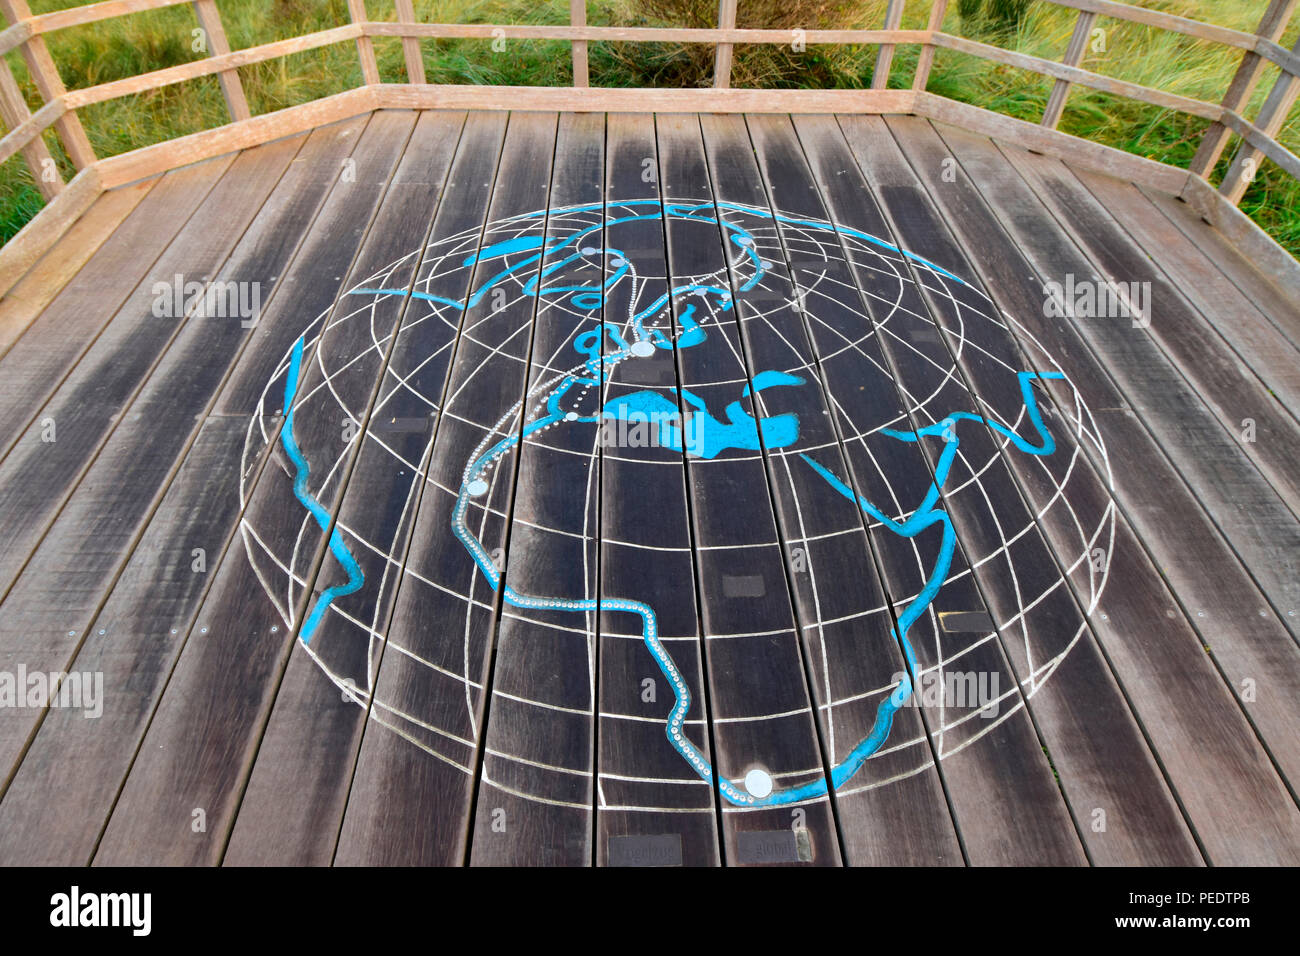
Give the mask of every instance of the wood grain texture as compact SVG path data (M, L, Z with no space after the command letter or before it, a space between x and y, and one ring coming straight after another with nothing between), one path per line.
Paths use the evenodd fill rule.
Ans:
M923 673L947 667L996 679L1001 699L995 713L976 703L937 702L921 709L940 758L939 768L968 863L975 865L1018 863L1081 864L1087 860L1046 753L1026 710L1017 677L997 640L972 640L970 633L952 633L940 625L941 613L990 611L970 572L970 557L957 547L945 583L932 608L912 625L910 637ZM821 331L823 352L840 351L845 358L825 364L831 387L854 421L893 423L909 429L916 398L899 390L907 386L880 329L926 320L927 307L914 284L899 280L905 265L901 258L880 264L854 250L846 250L855 288L873 322L872 335L849 338L859 346L851 352L843 348L845 332ZM891 229L835 120L797 116L795 126L832 220L891 243ZM929 463L915 446L894 440L854 441L847 445L856 492L896 516L908 515L929 491L933 478ZM939 546L932 540L925 541L926 551L894 533L873 533L888 591L897 605L918 593ZM902 344L913 340L904 328L897 328Z
M498 108L568 104L574 90L535 91L476 112L414 111L430 104L476 104L491 92L393 83L231 128L240 147L280 129L285 138L101 193L98 166L41 241L9 261L15 284L0 313L0 668L104 674L103 717L64 707L0 708L0 864L591 865L1275 864L1300 862L1300 628L1297 406L1300 315L1285 271L1197 216L1218 198L1177 201L1188 180L1131 157L1088 170L1101 147L1070 157L1071 138L1030 124L976 121L978 129L1048 147L1065 163L921 117L826 116L850 91L763 100L759 91L614 91L647 114L520 112ZM963 422L951 481L937 478L944 443L897 438L960 409L1030 434L1016 372L1056 362L1070 377L1031 386L1054 451L1034 458L979 420ZM866 738L909 667L915 682L930 674L996 677L998 702L926 699L895 712L885 745L825 795L815 789ZM1150 325L1045 310L1045 282L1150 281ZM156 285L180 273L210 286L257 285L257 316L155 315ZM944 581L900 645L895 628L929 581L940 533L897 531L935 485L957 543ZM644 604L692 699L682 727L711 772L697 773L665 732L677 693L644 630ZM798 805L745 808L723 793L756 768L814 792ZM676 410L682 439L617 430L620 402L649 396ZM893 89L856 93L866 110L907 105L965 122L968 108ZM288 357L302 343L293 432L283 433ZM171 162L159 152L105 167L114 178ZM692 427L722 412L730 423L706 452ZM467 463L498 442L501 450L473 489ZM179 158L221 151L221 136L203 134ZM1257 441L1238 440L1237 406L1258 425ZM551 401L574 416L536 430ZM366 24L350 37L401 36L386 25ZM797 441L768 429L795 421Z
M498 272L501 264L478 261L474 248L517 235L518 228L502 220L546 208L558 118L553 114L519 114L506 117L482 117L486 139L477 151L469 185L483 192L486 208L474 206L480 240L464 247L473 267L469 280L455 271L457 287L431 290L465 306L455 312L463 332L456 337L447 386L440 401L432 455L413 535L406 575L415 582L400 588L374 690L375 706L363 740L336 856L339 864L447 865L468 862L485 723L491 719L491 664L500 613L498 598L450 528L467 465L481 442L504 438L518 421L505 413L523 398L533 311L529 296L501 302L472 295ZM508 556L508 519L514 483L513 462L508 459L487 477L490 489L468 506L466 525L496 562ZM494 367L501 375L477 374L494 355L510 356ZM528 222L523 235L534 238L544 235L545 221ZM513 817L508 810L503 824L509 830Z
M97 405L94 385L71 380L46 408L52 417L74 421L72 440L64 445L66 459L57 458L58 441L38 461L63 473L85 472L76 490L62 506L0 607L0 644L13 659L44 670L61 670L83 643L105 597L137 543L213 401L232 362L247 340L237 316L172 315L150 317L156 324L182 326L135 393L114 400L111 392ZM282 174L303 143L287 141L267 153L268 171L252 167L243 170L247 201L259 207L267 194L266 173ZM261 271L236 251L217 274L220 280L266 282L275 266ZM0 733L8 748L39 715L15 713ZM232 217L241 217L243 209L227 208ZM48 486L58 495L59 484L50 479ZM129 365L115 354L114 366Z
M7 453L34 416L70 371L74 370L114 316L136 295L144 301L150 271L227 169L233 157L165 175L91 259L39 315L0 361L0 450Z
M665 730L676 698L645 644L639 616L605 610L599 623L597 761L597 865L639 865L656 859L637 852L665 841L669 863L675 846L684 865L713 866L720 864L716 791L684 761L671 745ZM685 717L686 734L710 760L712 747L686 485L684 453L651 441L618 440L617 433L601 446L600 586L602 600L639 600L656 609L662 642L695 693ZM663 221L656 217L617 221L618 202L660 200L654 117L647 114L610 114L607 119L607 142L604 246L607 272L617 269L612 260L634 258L642 285L615 284L607 296L604 312L620 328L628 316L669 292ZM601 404L650 389L675 403L678 379L673 353L661 349L634 362L617 364L607 370ZM671 314L656 315L648 325L672 331Z
M1240 294L1245 296L1294 345L1300 345L1300 274L1295 281L1278 281L1280 277L1268 277L1245 251L1236 247L1230 239L1194 211L1186 201L1154 191L1142 190L1144 195L1200 249L1216 268L1231 280Z
M176 864L217 863L225 846L241 794L318 567L325 537L295 500L288 468L265 468L249 496L239 537L225 554L197 618L199 639L186 642L94 857L97 865L166 860ZM337 184L295 260L306 267L289 270L269 313L257 324L291 328L294 339L317 310L307 308L293 279L313 280L313 290L331 304L343 285L415 122L413 114L376 114L356 144L356 180ZM344 459L338 474L345 477L348 457L337 423L317 416L294 434L309 463ZM364 407L379 372L380 358L368 354L330 381L346 405ZM278 573L278 561L294 575L283 609L267 600L258 577ZM334 471L319 463L310 489L331 512L339 495ZM311 362L303 365L300 395L313 395L330 356L318 360L314 342ZM196 831L194 810L202 810L203 828ZM272 396L269 408L279 411L279 401Z
M337 512L340 528L365 530L359 535L346 531L351 550L371 586L340 599L314 630L308 647L296 645L277 696L223 861L235 865L260 865L272 860L303 865L327 864L332 857L366 713L339 684L346 681L364 689L372 651L372 630L382 635L420 487L412 474L422 461L424 432L417 427L396 431L381 429L400 410L403 420L419 420L419 410L394 409L383 400L391 390L382 386L367 423L362 408L351 409L359 427L356 460ZM465 115L428 113L418 120L353 272L354 277L385 270L393 261L410 260L385 275L383 287L405 291L415 277L454 156ZM392 382L394 361L403 369L410 361L397 353L412 315L412 301L395 292L373 312L373 350L382 354L393 336L397 337L381 381ZM350 322L331 333L326 348L335 356L366 353L367 323ZM320 574L313 589L313 603L334 580L329 572ZM414 466L409 470L396 468L390 449Z
M1109 573L1115 577L1103 595L1094 629L1185 810L1212 863L1244 858L1284 860L1293 845L1294 806L1212 662L1196 650L1203 641L1192 631L1191 618L1163 588L1137 539L1122 523L1109 553ZM1104 403L1095 406L1086 350L1052 346L1062 338L1048 330L1065 324L1046 321L1028 307L1037 281L1016 283L1009 268L1004 282L995 287L1013 313L1021 316L1052 352L1072 354L1067 368L1097 413L1097 426L1117 461L1148 460L1156 473L1161 463L1157 454L1136 455L1128 433L1115 434ZM1195 550L1215 541L1204 532L1193 548L1166 551L1161 537L1181 532L1151 530L1188 521L1188 538L1197 526L1195 509L1188 504L1186 517L1170 513L1162 525L1145 525L1146 539L1178 571L1176 581L1185 582L1200 574L1201 588L1194 598L1201 610L1211 581L1221 590L1225 579L1242 583L1234 561L1217 548L1222 565L1197 569L1194 556L1207 559L1217 551ZM1205 641L1231 647L1236 655L1269 629L1244 634L1252 628L1249 592L1235 610L1205 633ZM1273 651L1259 651L1252 664L1270 669L1270 683L1284 698L1296 675L1287 643L1273 626ZM1003 221L1021 224L1034 221L1010 203L1017 190L1004 174L994 189L985 166L977 183L941 195L995 195L1008 214ZM1064 261L1043 269L1044 257L1069 246L1063 235L1051 240L1042 227L1033 233L1019 232L1020 248L1033 251L1033 262L1046 276L1060 274ZM1167 476L1150 484L1135 515L1177 503L1175 486ZM1193 705L1209 723L1189 733L1174 713ZM1222 745L1204 746L1206 730L1225 736ZM988 232L981 233L982 264L990 262ZM956 199L945 204L958 228L966 217L955 213ZM1027 290L1018 308L1011 297L1017 288ZM1224 760L1225 766L1210 770L1205 761ZM1121 501L1131 482L1118 480ZM1024 275L1028 263L1020 262L1018 274ZM979 215L973 206L968 215L972 221ZM1167 564L1159 573L1172 574ZM1187 686L1201 688L1189 695Z
M473 865L591 865L594 859L594 765L598 644L597 612L516 606L502 605L492 672L492 698L484 731L482 769L469 859ZM503 581L516 594L545 600L595 602L599 588L601 461L598 426L584 422L581 427L543 428L524 437L498 467L517 466ZM556 272L566 286L600 288L603 283L604 116L600 114L567 114L559 119L545 225L547 248L536 264L544 278ZM583 375L576 343L580 335L603 337L602 311L575 308L567 297L537 294L526 349L526 395L521 414L510 421L515 434L545 413L553 395L576 415L591 415L599 399L601 372L588 384L557 392L568 377ZM567 241L576 229L595 229L576 250ZM505 830L493 825L496 811L505 810ZM559 285L555 278L540 279L543 285ZM582 212L564 215L570 207L585 207Z
M46 204L19 232L0 247L0 295L6 294L21 277L75 222L96 200L103 189L102 175L97 168L89 168L79 173L54 201Z
M59 238L49 252L42 256L0 300L0 358L4 355L52 300L110 237L155 184L157 180L148 180L104 194Z
M1300 413L1300 349L1273 325L1266 313L1242 300L1242 292L1219 272L1218 267L1163 216L1156 215L1152 205L1136 186L1083 170L1073 170L1077 178L1083 183L1137 245L1148 251L1159 270L1183 293L1203 323L1218 333L1219 341L1201 339L1220 352L1230 349L1235 353L1248 379L1253 378L1275 397L1293 419ZM1281 315L1294 314L1295 305L1281 308Z
M31 551L110 433L178 333L195 318L185 302L173 307L160 306L157 283L171 284L177 274L203 284L221 267L301 143L287 142L243 153L210 192L185 228L160 256L79 361L45 403L31 403L44 389L33 395L14 395L24 384L18 375L7 377L1 394L22 405L10 428L21 433L0 466L0 500L6 501L6 528L15 544L25 543L0 561L0 590L9 591L23 564L19 554ZM17 349L12 349L4 361L21 362ZM123 489L103 489L108 494L121 493ZM29 374L27 363L16 367Z
M786 556L778 536L763 455L751 452L688 460L687 472L692 514L715 753L715 774L739 784L753 766L766 771L778 787L792 787L824 777L826 767L805 669L786 571ZM807 836L812 865L838 865L843 858L832 803L825 794L792 807L743 808L722 800L724 858L730 864L748 862L739 856L741 833L787 832L798 822ZM708 408L722 409L737 399L749 379L737 326L729 312L722 311L723 320L709 327L707 347L677 349L678 381ZM661 116L657 118L659 173L666 201L712 203L711 178L697 116ZM688 287L727 267L726 254L718 225L707 217L700 224L682 217L665 217L671 283ZM672 303L678 326L689 303L679 297Z
M213 575L195 571L195 546L211 553L215 563L235 529L240 511L238 497L243 443L250 421L245 417L215 417L205 422L106 603L95 618L69 672L103 674L103 714L88 720L80 710L50 709L0 803L0 864L83 866L88 863L178 653L194 627L194 617Z
M1027 176L1096 265L1096 273L1109 282L1140 282L1147 293L1149 327L1140 330L1118 322L1092 324L1123 336L1131 347L1151 356L1148 368L1168 366L1175 375L1169 395L1185 393L1191 406L1203 406L1219 425L1222 440L1236 446L1236 458L1245 457L1264 477L1292 516L1300 507L1300 453L1296 420L1276 401L1188 303L1185 293L1161 271L1133 240L1116 229L1113 217L1060 162L1016 152L1007 155ZM1245 440L1246 419L1256 423L1255 440ZM1148 386L1146 390L1156 401L1166 396Z
M837 767L873 730L878 707L907 667L894 638L887 598L860 509L837 491L788 448L767 449L766 463L789 572L811 690L815 699L828 763ZM759 394L756 411L765 417L796 413L800 423L800 446L812 450L819 464L844 477L850 474L825 383L818 374L821 358L806 326L811 312L821 324L825 311L838 310L839 302L824 293L833 283L853 284L844 260L809 264L805 238L775 220L746 223L767 265L761 291L738 295L737 314L750 379L770 368L806 379L806 385ZM888 747L836 790L834 797L847 863L927 865L961 863L961 852L919 714L911 707L895 719ZM716 199L796 218L824 219L824 212L787 117L702 117ZM733 289L746 282L747 252L732 244L730 260ZM870 319L846 315L841 320L851 339L869 331Z

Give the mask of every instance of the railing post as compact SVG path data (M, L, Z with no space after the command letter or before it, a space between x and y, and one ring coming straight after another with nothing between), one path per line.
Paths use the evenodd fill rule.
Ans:
M586 40L571 40L571 49L573 76L573 86L581 88L589 87L588 45ZM586 0L570 0L570 26L587 26L587 17Z
M43 37L38 34L30 37L20 48L24 61L42 99L46 103L54 101L66 91L56 67L49 53ZM95 155L78 117L74 111L68 111L54 124L65 148L75 168L81 170L95 162ZM26 0L0 0L0 7L12 25L32 16Z
M731 79L733 50L733 44L719 42L716 47L714 81L714 87L721 89L729 88ZM720 0L719 7L718 27L725 30L734 29L736 24L737 0Z
M920 52L912 87L914 91L925 91L927 86L935 55L936 47L931 43L924 44ZM946 15L949 0L934 0L932 6L927 28L930 32L940 32Z
M1082 59L1097 18L1096 12L1081 10L1078 15L1072 36L1062 61L1065 66L1078 66ZM1056 79L1048 99L1041 121L1042 126L1053 129L1057 127L1066 104L1071 84L1068 80Z
M231 50L215 0L196 0L193 4L199 24L205 33L210 56L221 55L231 52ZM250 118L251 114L237 69L231 69L218 73L218 80L232 120L239 121Z
M1288 112L1300 93L1300 79L1283 69L1269 94L1254 124L1266 137L1275 138L1287 118ZM1262 152L1243 139L1218 191L1233 205L1237 205L1254 176ZM1300 54L1300 37L1292 50Z
M403 50L408 82L412 84L423 85L426 81L419 38L412 36L402 37ZM400 23L416 23L412 0L395 0L396 11Z
M365 85L378 85L380 81L371 37L362 35L356 41L363 79ZM351 22L359 24L368 22L368 16L365 9L364 0L347 0Z
M871 85L871 89L882 90L887 88L894 50L894 44L882 44L879 49ZM889 0L885 18L884 30L896 30L900 27L905 0Z
M53 159L42 137L38 135L20 149L31 171L35 183L45 201L52 200L65 186ZM10 130L14 130L32 115L7 62L0 56L0 118ZM44 174L47 169L53 171L53 180L47 180Z
M1247 104L1259 81L1267 64L1265 59L1253 51L1246 51L1221 105L1237 113ZM1200 178L1208 178L1218 161L1229 140L1230 132L1223 124L1215 122L1208 127L1188 170ZM1276 42L1286 28L1298 0L1273 0L1264 15L1256 32L1261 37Z

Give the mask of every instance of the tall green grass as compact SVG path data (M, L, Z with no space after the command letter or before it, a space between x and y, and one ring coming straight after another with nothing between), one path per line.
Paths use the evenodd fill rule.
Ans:
M193 11L186 4L54 33L47 40L66 86L76 89L189 61L207 55L192 49ZM1101 17L1104 48L1088 50L1083 65L1100 73L1211 102L1221 99L1239 61L1239 54L1207 42ZM82 109L81 119L97 155L108 156L221 124L229 119L214 76ZM1074 86L1060 128L1065 132L1184 167L1194 155L1205 121ZM567 43L510 41L499 51L487 40L441 40L422 42L428 82L518 85L568 85L572 79ZM1077 12L1038 0L961 0L951 5L944 29L1046 59L1061 59L1073 29ZM734 85L773 88L862 88L869 85L876 57L875 47L736 47ZM345 43L239 69L253 113L269 112L351 88L361 83L355 44ZM929 90L1033 122L1040 116L1052 83L1031 73L942 49L935 58ZM598 43L590 48L593 86L706 86L711 80L712 48L698 45ZM346 0L218 0L227 34L236 49L327 28L348 20ZM886 0L739 0L738 25L785 29L879 27ZM470 23L566 23L569 4L562 0L414 0L418 20ZM1265 160L1241 206L1282 245L1300 259L1300 184ZM588 19L594 24L706 26L716 21L716 0L591 0ZM0 240L7 240L41 208L42 201L20 156L0 165ZM1254 30L1268 0L1143 0L1136 4L1247 31ZM406 80L400 40L375 40L381 76L389 82ZM899 47L889 85L910 87L918 50ZM928 0L910 0L904 16L903 28L924 28L930 7ZM1300 154L1300 113L1295 108L1278 138ZM8 59L33 108L40 102L17 53ZM371 19L396 19L392 0L367 0ZM52 130L45 137L66 178L74 172ZM76 6L78 0L32 0L36 13ZM1246 115L1259 108L1278 70L1270 67ZM1289 47L1300 27L1300 16L1283 40Z

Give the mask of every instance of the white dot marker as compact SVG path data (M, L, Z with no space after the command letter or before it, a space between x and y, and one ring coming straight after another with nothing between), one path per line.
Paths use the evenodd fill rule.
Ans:
M738 244L747 246L752 245L753 241L751 237L745 236L741 236L736 238L736 241Z
M630 353L635 356L640 357L647 357L654 354L655 346L649 340L643 340L635 343L630 347Z
M579 416L576 411L568 411L565 416L565 420L571 422L577 420Z
M585 256L591 256L597 254L600 250L594 247L587 246L581 248L581 254Z
M610 264L616 267L620 267L625 264L626 260L624 258L617 256L610 258Z
M466 490L470 496L476 497L485 493L488 489L488 485L483 479L475 479L466 486Z
M753 769L747 773L744 782L746 790L753 796L757 798L764 798L771 794L773 787L772 777L765 771L760 769Z

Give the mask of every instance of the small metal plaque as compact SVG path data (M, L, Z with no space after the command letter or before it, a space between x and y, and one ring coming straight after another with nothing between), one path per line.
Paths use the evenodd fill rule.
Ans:
M682 865L682 850L680 833L656 835L619 835L610 837L608 849L608 861L610 866L631 867L661 867Z

